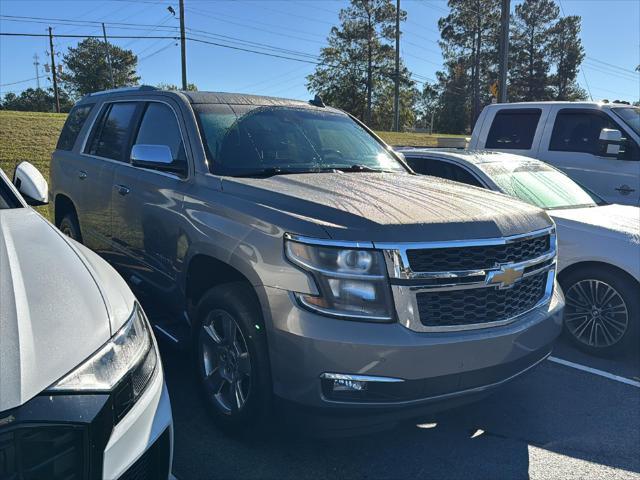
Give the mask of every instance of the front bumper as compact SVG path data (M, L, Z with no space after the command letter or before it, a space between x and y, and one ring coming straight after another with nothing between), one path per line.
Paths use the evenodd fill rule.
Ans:
M308 407L326 409L376 412L409 408L482 392L499 385L534 366L548 355L552 344L561 331L564 299L557 285L549 302L523 315L510 324L474 330L451 332L415 332L397 323L381 324L349 321L327 318L302 309L296 305L287 291L265 287L260 291L267 327L274 393L284 400ZM323 391L321 377L325 373L353 374L404 380L386 387L384 398L342 401L328 398Z
M168 478L171 466L173 435L171 409L162 369L159 367L142 395L128 413L116 423L114 419L113 400L110 394L39 395L13 410L0 413L0 479L39 478L53 480L60 478L71 479L103 479Z

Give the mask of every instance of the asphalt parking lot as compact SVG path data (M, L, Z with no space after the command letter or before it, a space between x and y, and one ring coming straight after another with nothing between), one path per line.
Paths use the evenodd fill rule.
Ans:
M198 395L187 354L160 342L173 409L175 432L174 473L178 480L194 479L261 478L277 479L336 478L392 479L441 478L533 479L598 478L617 479L640 478L640 352L615 360L604 360L584 355L560 340L552 357L632 380L631 384L547 360L531 373L514 381L490 397L470 406L401 424L379 433L347 438L320 439L282 428L281 419L274 418L265 430L257 430L239 438L223 435L211 422Z

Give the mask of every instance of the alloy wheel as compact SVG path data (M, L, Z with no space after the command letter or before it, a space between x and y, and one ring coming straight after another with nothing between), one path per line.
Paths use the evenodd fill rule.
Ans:
M225 414L232 414L240 410L245 406L251 390L251 361L247 343L241 330L233 316L222 310L213 310L208 314L203 322L199 333L200 355L202 366L202 380L206 390L213 400Z
M581 343L594 348L604 348L615 344L622 339L629 327L629 314L627 306L623 298L617 290L610 285L602 281L594 279L587 279L576 282L565 293L566 304L565 309L565 325L569 332Z

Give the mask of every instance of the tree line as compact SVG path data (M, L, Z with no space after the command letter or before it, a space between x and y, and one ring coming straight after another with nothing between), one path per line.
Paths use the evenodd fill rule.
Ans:
M448 0L449 13L438 20L440 35L439 45L444 59L443 67L432 81L421 81L402 64L400 71L400 109L401 125L405 128L414 126L429 127L448 133L469 132L482 108L491 102L497 88L501 0ZM340 25L332 28L327 39L328 45L321 50L321 63L307 79L308 90L319 94L330 104L347 110L377 129L389 130L392 123L394 64L395 2L391 0L351 0L350 5L339 12ZM561 17L559 8L554 0L526 0L516 6L510 20L510 45L508 87L509 101L582 100L587 96L577 82L577 75L585 53L580 38L581 18L577 16ZM399 14L401 22L406 21L406 11Z
M399 80L400 86L400 125L403 129L417 127L450 133L469 132L483 106L491 102L497 86L501 0L448 0L449 13L438 20L440 35L439 44L444 61L442 68L431 81L411 72L401 59ZM339 11L338 24L329 31L326 46L321 49L317 68L306 78L308 91L321 95L326 103L350 112L375 129L388 130L392 129L395 70L395 44L396 0L350 0L349 5ZM576 100L585 98L585 93L576 82L584 52L580 37L581 19L577 16L561 17L556 0L525 0L516 6L511 16L508 101ZM106 52L109 48L115 86L135 85L140 79L136 71L138 59L133 52L95 38L87 38L74 47L70 47L62 59L63 70L59 75L61 108L67 112L76 99L88 93L111 88ZM0 102L2 109L50 111L54 101L51 89L27 89L18 95L8 92ZM401 25L407 20L407 11L400 11ZM160 85L165 88L176 88L171 85Z

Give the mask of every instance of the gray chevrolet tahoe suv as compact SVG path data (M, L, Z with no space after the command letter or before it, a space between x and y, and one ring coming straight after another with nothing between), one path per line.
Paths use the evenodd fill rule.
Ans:
M414 175L401 158L355 118L327 106L318 98L308 102L234 94L158 91L149 86L90 94L76 104L67 120L51 162L51 193L55 221L62 231L89 246L113 264L133 286L143 290L164 315L157 315L156 330L175 340L190 338L201 388L218 423L228 426L247 424L266 411L273 398L324 411L404 414L478 395L530 369L546 357L561 327L563 297L555 283L556 243L554 224L542 210L494 193L438 179Z

